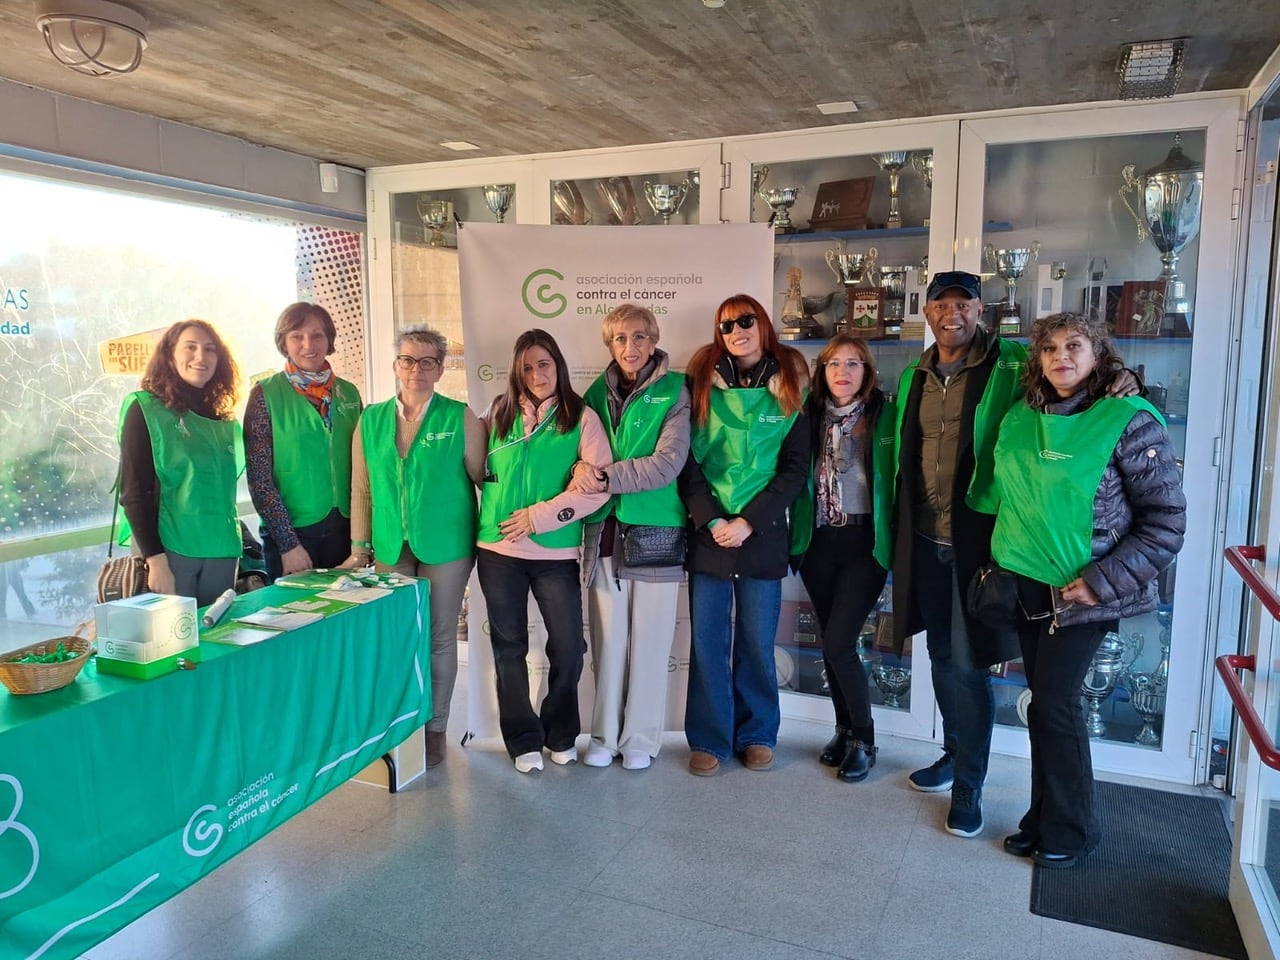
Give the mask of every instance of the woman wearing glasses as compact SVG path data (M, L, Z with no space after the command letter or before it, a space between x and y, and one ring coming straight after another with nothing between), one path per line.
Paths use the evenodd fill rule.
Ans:
M570 490L610 495L609 503L588 521L584 543L584 582L589 585L588 607L596 686L590 745L583 760L588 766L607 767L620 752L624 769L644 770L659 752L665 716L669 657L675 626L678 589L683 573L686 512L675 484L689 449L689 398L683 375L669 371L669 356L658 347L659 326L651 310L629 303L612 310L603 320L603 338L613 357L607 368L588 390L584 400L604 422L611 444L613 464L603 468L584 462L576 465ZM674 531L679 544L665 556L643 553L644 537Z
M352 450L351 556L346 566L366 566L375 559L379 572L393 571L430 580L432 718L426 726L426 758L429 768L444 760L448 714L457 672L457 621L473 562L477 520L475 487L483 475L485 436L479 420L466 404L435 392L447 351L447 338L426 326L409 326L396 333L393 367L398 385L396 397L367 407L354 434Z
M863 339L841 333L829 341L815 360L812 391L807 406L812 427L815 504L814 533L800 572L822 629L823 656L836 718L836 733L820 754L820 763L837 768L837 778L849 783L864 780L877 759L867 677L858 646L861 630L886 581L892 546L893 452L894 409L879 389L872 354Z
M569 487L574 467L581 460L603 471L613 462L609 442L599 417L572 388L564 356L551 334L534 328L516 338L506 393L496 398L484 418L488 436L479 523L477 573L487 607L495 666L500 728L508 752L521 774L543 769L542 749L546 747L554 764L563 765L577 761L575 741L581 730L577 689L585 654L579 562L584 520L608 501L608 492L584 493ZM531 704L527 661L529 642L527 612L530 593L539 607L546 632L546 653L549 664L546 694L537 713Z
M1103 326L1078 314L1060 313L1035 321L1030 334L1024 401L1013 408L1003 419L995 448L995 486L999 504L992 540L992 556L1003 567L1016 573L1020 608L1018 631L1028 686L1033 694L1028 712L1031 758L1031 800L1017 832L1004 839L1005 850L1049 868L1071 867L1095 848L1100 838L1088 737L1079 692L1089 665L1106 632L1117 630L1118 620L1154 611L1158 603L1156 578L1182 547L1186 506L1177 463L1161 414L1144 399L1108 396L1108 388L1123 372L1120 358Z
M691 396L691 453L678 483L691 519L692 537L688 562L692 647L685 727L691 751L690 772L711 777L730 756L738 755L750 770L771 768L780 718L773 645L781 603L781 580L787 574L790 555L804 552L801 542L793 550L788 527L788 509L805 488L810 466L810 438L804 398L808 383L807 367L799 352L778 342L765 308L753 298L742 293L725 300L716 310L713 342L697 350L688 367ZM804 540L811 531L807 523L795 532Z
M284 309L276 322L275 345L286 359L284 370L252 387L244 419L247 479L251 497L262 523L263 553L270 579L318 567L337 567L348 555L350 539L350 490L352 437L363 406L356 387L335 375L327 359L335 350L336 329L328 312L319 305L299 301Z

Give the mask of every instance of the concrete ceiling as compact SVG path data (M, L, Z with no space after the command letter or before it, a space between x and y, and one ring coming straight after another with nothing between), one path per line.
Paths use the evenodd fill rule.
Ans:
M1117 55L1122 42L1189 36L1182 93L1245 87L1280 42L1277 0L1054 0L730 0L719 10L692 0L125 0L150 20L149 46L138 72L111 80L82 77L54 62L35 27L31 0L0 0L0 77L244 138L250 141L358 167L674 141L963 112L1115 99ZM858 113L824 118L816 103L852 99ZM471 140L481 151L460 155L439 146L443 140Z

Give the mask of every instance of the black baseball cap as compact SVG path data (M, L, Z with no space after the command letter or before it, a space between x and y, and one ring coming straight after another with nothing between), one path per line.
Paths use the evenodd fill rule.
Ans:
M981 280L979 276L971 273L960 271L944 271L934 275L927 288L926 300L931 301L936 300L946 291L953 288L962 290L969 299L981 299Z

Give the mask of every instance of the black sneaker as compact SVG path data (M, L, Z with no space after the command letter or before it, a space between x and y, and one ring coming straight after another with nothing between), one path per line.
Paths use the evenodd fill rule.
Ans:
M982 831L984 826L981 807L981 796L980 791L962 782L955 782L952 791L952 800L946 823L946 831L952 835L969 838L979 835Z
M917 791L929 793L943 792L951 789L954 781L954 760L950 751L944 750L943 756L928 767L915 771L909 775L909 785Z

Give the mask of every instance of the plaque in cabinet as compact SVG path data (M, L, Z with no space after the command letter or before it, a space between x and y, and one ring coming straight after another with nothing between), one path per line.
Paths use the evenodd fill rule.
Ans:
M885 290L879 287L854 287L848 289L847 314L847 331L865 339L882 339L885 335Z
M822 183L818 189L809 225L810 230L819 231L862 229L867 228L867 214L876 178L871 176L846 180Z
M1121 294L1114 318L1114 330L1116 337L1159 337L1165 314L1166 283L1162 280L1154 281L1127 281L1122 284Z

